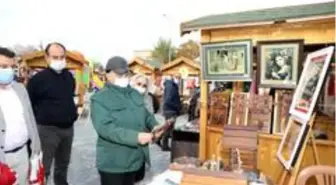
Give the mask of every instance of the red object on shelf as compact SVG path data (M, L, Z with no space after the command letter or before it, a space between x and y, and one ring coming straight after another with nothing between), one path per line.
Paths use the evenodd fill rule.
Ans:
M15 172L7 165L3 163L0 163L0 184L3 185L14 185L14 183L15 183L17 179L16 178L16 172Z
M331 75L330 75L328 87L328 95L331 96L335 96L335 75L333 74Z

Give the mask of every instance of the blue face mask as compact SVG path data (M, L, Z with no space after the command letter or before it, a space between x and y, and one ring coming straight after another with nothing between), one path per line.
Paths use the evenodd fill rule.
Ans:
M0 85L6 85L11 83L14 79L14 70L11 68L0 68Z

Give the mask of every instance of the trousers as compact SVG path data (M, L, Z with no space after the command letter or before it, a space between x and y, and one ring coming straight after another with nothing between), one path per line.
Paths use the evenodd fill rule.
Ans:
M26 145L25 147L24 147L17 151L12 153L7 153L5 154L6 164L17 173L17 181L18 185L27 185L28 183L27 179L29 163L28 152Z
M111 173L100 171L99 171L101 183L101 185L134 185L135 183L136 176L137 172L133 172L117 173Z
M50 175L51 167L53 160L54 162L54 185L68 185L67 178L68 167L70 162L72 145L74 133L73 127L64 129L65 128L59 128L55 126L38 125L39 134L41 141L41 145L43 153L43 163L45 170L46 179L48 180Z

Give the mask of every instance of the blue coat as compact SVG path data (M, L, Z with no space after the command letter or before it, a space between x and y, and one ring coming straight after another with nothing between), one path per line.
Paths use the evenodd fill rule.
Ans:
M165 116L169 115L177 115L180 113L181 109L181 104L179 92L179 88L177 84L172 80L166 80L164 83L164 90L163 103L164 101L163 107L163 111L165 115Z

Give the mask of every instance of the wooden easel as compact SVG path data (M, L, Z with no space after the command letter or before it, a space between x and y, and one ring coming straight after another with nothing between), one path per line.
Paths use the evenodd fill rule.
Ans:
M300 150L298 158L295 165L294 166L290 171L285 169L284 170L281 175L280 179L278 183L275 184L279 185L295 185L296 183L297 177L299 173L300 168L306 151L309 139L312 143L313 154L315 161L315 162L318 166L320 163L317 149L313 131L312 129L314 124L316 114L315 112L308 122L309 128L307 136L304 141L302 145L302 149ZM289 179L286 184L285 184L286 180L286 179ZM290 178L286 178L286 177L290 176L288 177ZM289 120L292 121L294 120Z

